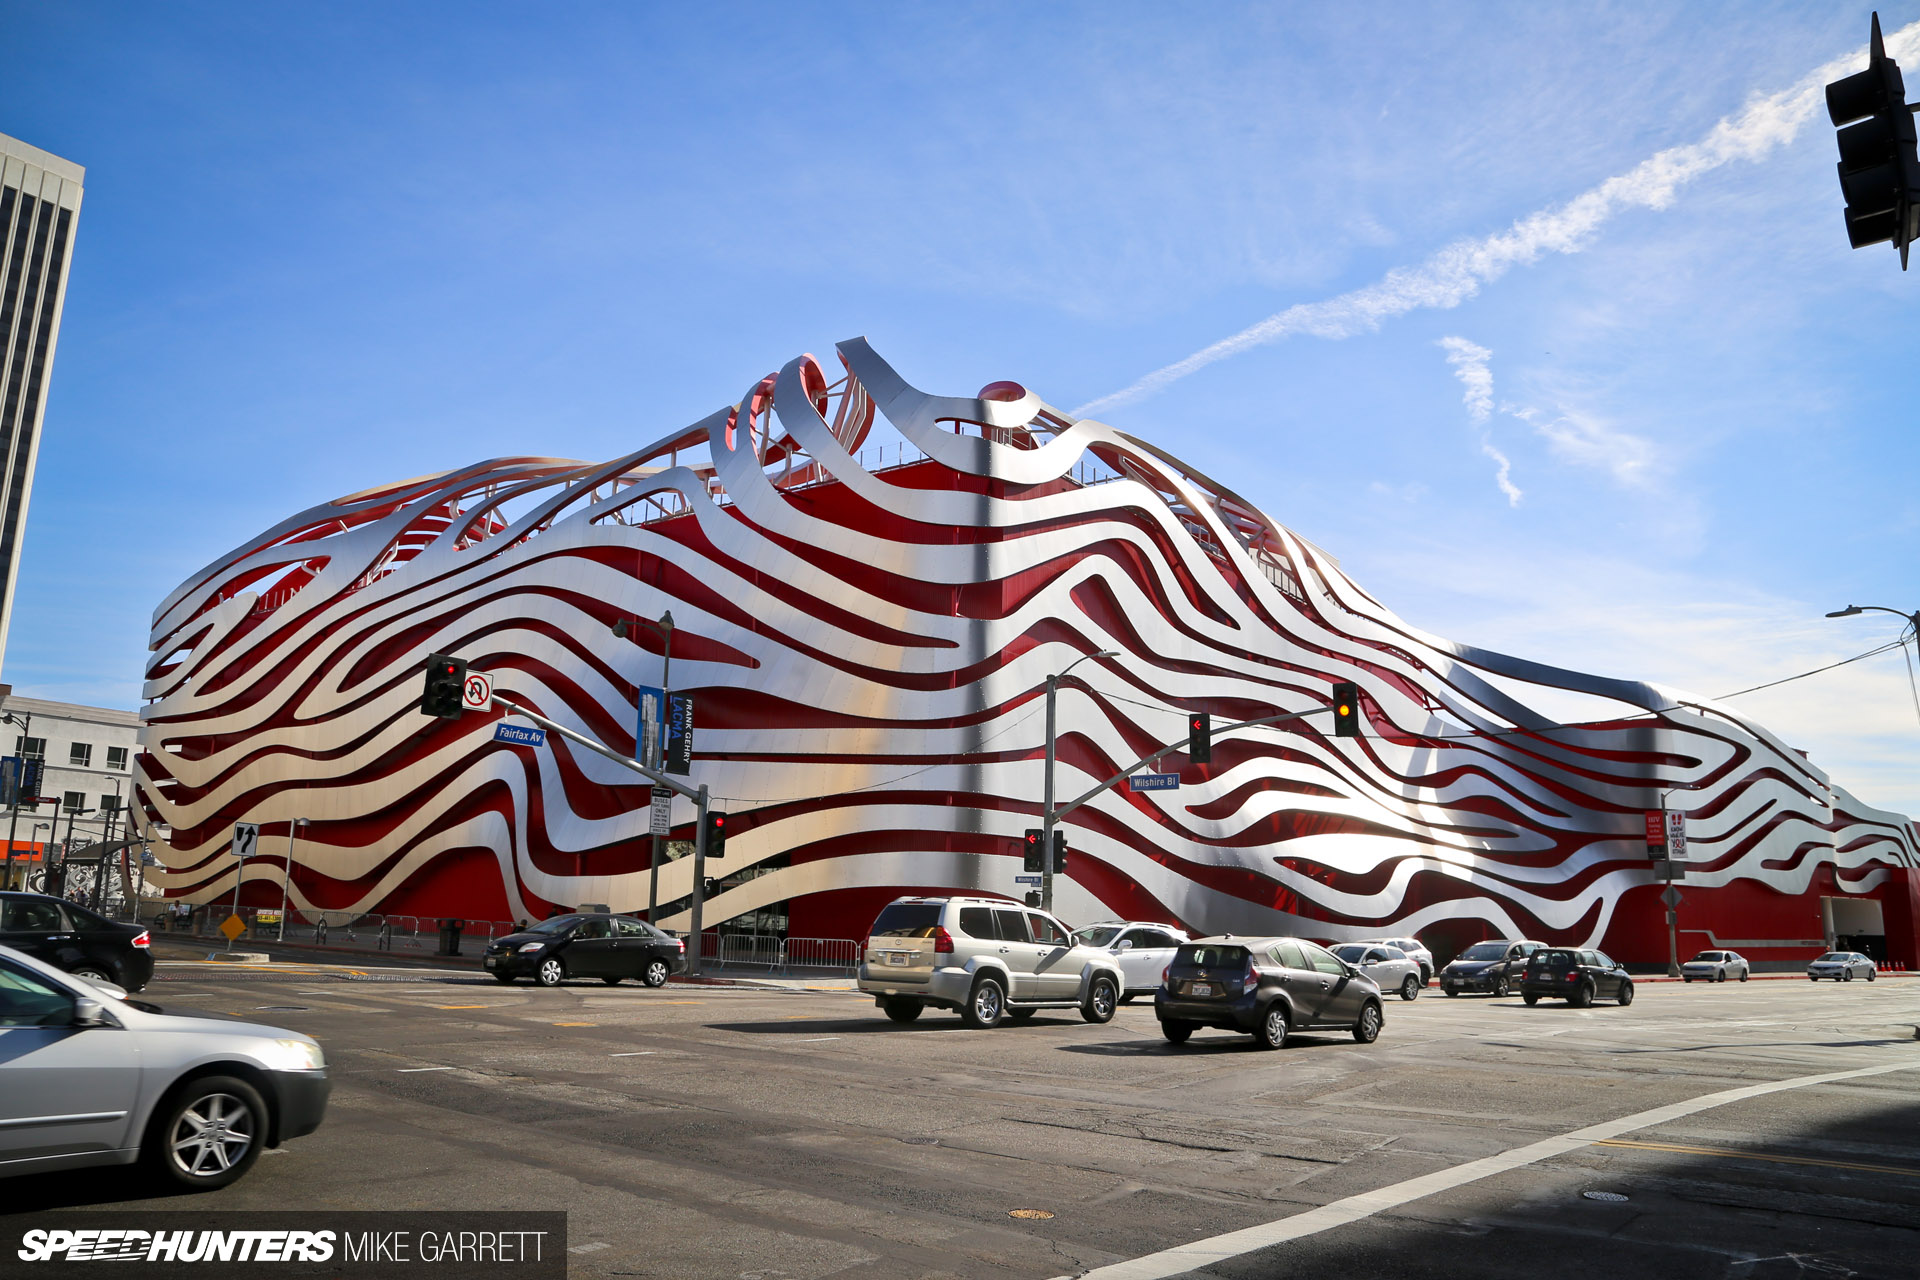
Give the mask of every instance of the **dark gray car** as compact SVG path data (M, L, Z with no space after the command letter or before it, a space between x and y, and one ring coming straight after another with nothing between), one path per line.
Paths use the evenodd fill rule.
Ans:
M1546 945L1538 941L1507 939L1476 943L1447 965L1439 975L1441 988L1450 997L1469 991L1504 997L1517 987L1528 958Z
M1252 1034L1265 1048L1280 1048L1290 1032L1329 1029L1348 1031L1361 1043L1374 1042L1384 1022L1379 985L1317 944L1305 939L1224 935L1181 945L1169 967L1166 980L1155 997L1155 1009L1167 1041L1183 1045L1198 1027L1212 1027Z

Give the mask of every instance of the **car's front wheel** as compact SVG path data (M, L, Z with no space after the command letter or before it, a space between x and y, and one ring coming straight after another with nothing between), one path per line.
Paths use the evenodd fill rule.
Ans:
M190 1082L157 1109L141 1153L164 1179L181 1188L198 1191L222 1188L240 1178L257 1158L268 1127L267 1106L258 1091L244 1080L225 1076L209 1076Z
M1749 969L1743 968L1739 980L1743 983L1749 980Z
M1850 968L1844 971L1843 978L1842 980L1848 982L1852 981L1854 976L1852 971Z
M1116 984L1108 977L1096 977L1090 985L1087 997L1081 1008L1083 1019L1089 1023L1104 1024L1111 1021L1116 1010L1118 996Z
M1284 1046L1288 1032L1287 1010L1280 1004L1276 1002L1269 1006L1255 1035L1256 1039L1261 1046L1267 1049L1276 1050Z
M544 987L556 987L566 978L565 965L559 957L547 957L540 961L536 971L536 977L539 984Z
M642 980L647 987L654 988L663 987L668 982L670 970L666 961L662 959L654 959L645 966L642 973Z
M1631 981L1623 982L1618 998L1618 1004L1623 1007L1632 1004L1635 996L1634 986Z
M101 966L89 963L75 968L70 971L71 975L98 981L113 982L117 981L111 973Z
M998 1025L1005 1013L1005 997L1004 990L999 982L991 978L981 978L975 983L962 1014L963 1020L968 1026L978 1029L989 1029Z
M1491 993L1494 998L1506 998L1509 994L1509 985L1505 976L1495 980Z
M1877 970L1870 969L1867 974L1867 981L1872 982L1876 980Z
M1360 1044L1371 1044L1377 1039L1381 1029L1383 1017L1381 1009L1376 1003L1369 1001L1363 1008L1359 1017L1352 1029L1353 1038Z

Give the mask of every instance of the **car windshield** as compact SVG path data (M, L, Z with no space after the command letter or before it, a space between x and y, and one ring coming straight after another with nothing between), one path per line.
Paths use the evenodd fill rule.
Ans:
M1505 958L1507 944L1500 942L1483 942L1468 949L1460 958L1469 961L1490 961Z
M1716 963L1721 960L1720 954L1716 952L1703 952L1694 957L1694 962L1705 962Z
M1341 959L1349 963L1357 964L1361 962L1369 948L1366 944L1346 944L1333 948L1333 953Z
M550 935L565 933L572 929L581 917L569 915L552 918L530 926L525 932L537 934Z
M1844 962L1850 958L1849 953L1829 952L1818 957L1816 962Z
M1075 932L1074 937L1081 944L1094 947L1103 947L1109 945L1117 936L1124 926L1116 925L1098 925L1084 928Z

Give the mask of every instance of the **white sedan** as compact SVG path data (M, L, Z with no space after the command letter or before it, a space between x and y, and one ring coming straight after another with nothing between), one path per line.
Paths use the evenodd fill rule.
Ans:
M1332 947L1333 954L1375 982L1383 993L1396 992L1405 1001L1415 1000L1424 985L1419 964L1398 947L1380 943L1349 943Z
M1838 981L1851 981L1857 976L1873 982L1876 975L1876 966L1872 960L1860 953L1848 951L1830 951L1819 956L1808 965L1807 974L1810 981L1828 978Z
M1706 950L1681 966L1683 980L1689 984L1696 979L1713 982L1723 982L1736 973L1739 980L1745 982L1749 979L1750 967L1747 960L1735 952L1727 950Z
M1104 949L1114 956L1122 972L1125 988L1123 1000L1157 991L1178 947L1191 940L1187 934L1170 926L1152 922L1105 921L1076 931L1073 938L1083 945Z

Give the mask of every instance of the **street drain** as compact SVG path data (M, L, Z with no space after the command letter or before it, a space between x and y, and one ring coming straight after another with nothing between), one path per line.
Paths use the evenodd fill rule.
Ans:
M301 1006L287 1005L281 1006L272 1005L268 1006L256 1006L257 1011L311 1011L308 1006Z
M1595 1201L1613 1203L1619 1203L1628 1201L1628 1196L1620 1193L1608 1191L1594 1191L1590 1190L1582 1192L1583 1198Z
M906 1145L929 1146L937 1145L939 1139L932 1137L907 1137L900 1140Z
M1029 1220L1045 1220L1054 1218L1054 1214L1045 1210L1026 1208L1022 1208L1009 1211L1009 1216L1016 1219Z

